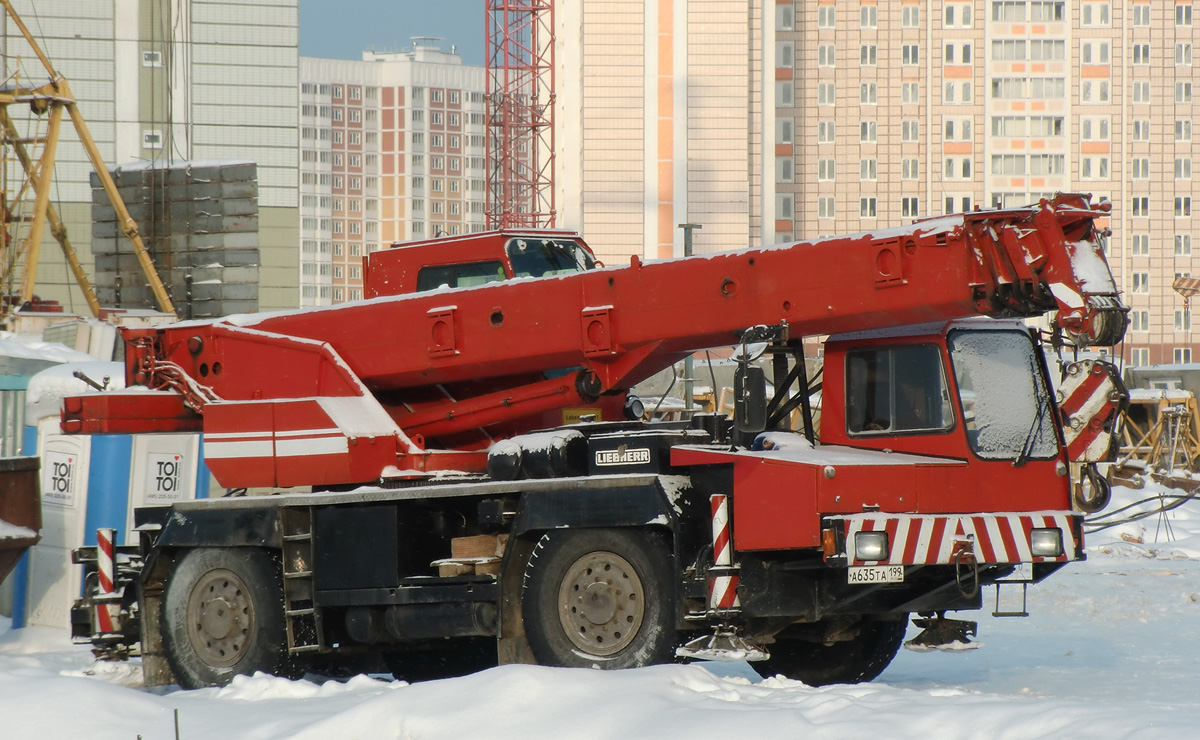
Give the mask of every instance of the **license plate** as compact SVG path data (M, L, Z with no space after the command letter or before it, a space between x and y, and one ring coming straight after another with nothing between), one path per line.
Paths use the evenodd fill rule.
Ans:
M884 565L882 566L861 566L848 568L848 584L856 584L899 583L904 581L904 568L900 565Z

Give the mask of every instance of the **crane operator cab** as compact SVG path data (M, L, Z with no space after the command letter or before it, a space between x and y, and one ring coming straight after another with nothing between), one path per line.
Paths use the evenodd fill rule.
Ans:
M364 260L364 298L456 288L477 287L491 283L520 278L539 278L573 274L600 266L593 253L577 233L563 230L531 230L527 231L494 231L395 244L389 249L368 254Z

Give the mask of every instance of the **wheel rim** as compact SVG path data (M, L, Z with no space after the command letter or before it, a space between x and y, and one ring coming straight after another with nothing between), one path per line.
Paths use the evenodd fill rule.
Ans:
M645 609L645 594L639 577L629 562L615 553L598 550L581 557L568 568L560 585L558 602L560 621L568 639L579 651L596 656L607 656L619 652L631 643L641 627Z
M218 569L207 573L198 581L189 598L187 612L189 639L196 653L204 663L214 667L228 667L237 663L246 652L253 633L254 611L248 588L240 577L228 570Z

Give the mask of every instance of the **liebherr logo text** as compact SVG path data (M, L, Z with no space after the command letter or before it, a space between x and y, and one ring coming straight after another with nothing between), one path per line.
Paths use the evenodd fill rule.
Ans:
M601 466L612 466L645 463L650 463L650 450L646 448L602 451L596 451L596 465Z

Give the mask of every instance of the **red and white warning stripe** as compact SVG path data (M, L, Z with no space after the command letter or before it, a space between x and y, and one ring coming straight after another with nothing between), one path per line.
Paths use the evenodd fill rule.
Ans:
M1112 444L1112 423L1119 410L1121 398L1115 367L1108 363L1082 359L1067 366L1067 373L1059 390L1064 435L1070 460L1077 462L1105 462Z
M97 556L98 596L111 596L114 592L114 542L116 534L116 529L97 529ZM96 606L97 626L100 633L110 633L114 631L115 620L114 615L115 605L102 600Z
M732 566L732 547L729 516L728 496L717 494L710 497L712 517L713 567L709 572L710 609L731 609L741 607L737 593L738 580L737 569Z
M967 545L977 563L1008 563L1066 561L1075 559L1076 545L1072 520L1080 515L1060 511L1048 512L974 515L943 515L861 514L834 518L844 523L850 565L860 565L865 563L854 558L854 535L861 531L887 531L890 548L888 564L949 564L955 561L957 551ZM1065 554L1057 557L1033 557L1030 550L1031 530L1036 528L1056 528L1061 530Z

